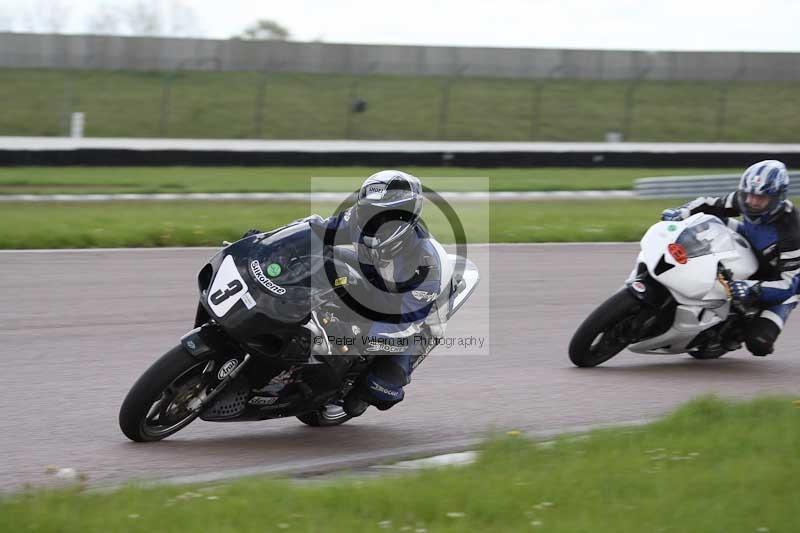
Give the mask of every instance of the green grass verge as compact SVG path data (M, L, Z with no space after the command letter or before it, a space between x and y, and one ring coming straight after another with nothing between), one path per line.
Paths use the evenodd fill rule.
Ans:
M164 246L215 246L239 236L248 228L270 229L310 214L311 208L307 202L109 202L105 203L8 203L0 206L0 249L23 248L149 247ZM584 200L575 201L496 202L489 206L483 203L453 204L470 242L559 242L582 241L636 241L657 220L663 208L677 204L676 200ZM424 218L433 232L444 243L453 242L453 233L443 214L428 206ZM326 216L336 208L334 204L314 205L313 211Z
M322 74L227 72L148 72L0 69L0 99L4 104L0 120L0 135L64 135L68 113L78 110L86 114L86 136L134 137L356 139L441 139L515 141L538 140L569 141L601 141L607 131L623 131L630 141L715 141L794 142L800 135L800 109L795 104L798 82L758 82L646 81L640 82L577 80L530 80L466 77L457 78L383 75L355 76ZM368 110L355 115L348 111L354 96L368 100Z
M253 478L210 486L141 488L131 487L109 493L85 493L78 489L26 493L7 497L0 505L5 530L41 532L147 531L203 531L228 532L271 531L532 531L653 532L720 531L731 532L796 531L796 501L800 494L797 476L800 466L796 445L800 440L800 411L786 398L767 398L737 404L710 397L695 400L663 419L643 427L597 430L586 435L558 437L552 445L542 446L521 437L496 438L483 447L476 464L382 479L351 479L299 485L287 481Z
M306 192L312 190L323 192L353 190L368 176L380 169L365 167L0 167L0 194L78 194L101 193L178 193L201 192ZM422 178L426 186L438 191L457 191L480 190L488 186L497 191L601 190L632 189L634 179L652 176L707 175L723 173L737 173L741 169L641 168L506 168L484 169L449 167L409 167L402 169ZM464 180L465 176L489 178L488 184L480 180Z

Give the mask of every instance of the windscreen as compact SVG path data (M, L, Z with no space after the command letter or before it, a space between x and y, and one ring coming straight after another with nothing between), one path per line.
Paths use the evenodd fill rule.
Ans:
M700 218L683 230L676 241L676 243L681 245L684 249L688 258L698 257L709 254L735 250L730 230L716 217L709 216Z
M297 287L310 288L312 272L321 266L321 252L322 246L308 224L300 223L285 228L265 238L252 248L250 260L250 270L256 280L270 292L280 295L285 294L286 288Z

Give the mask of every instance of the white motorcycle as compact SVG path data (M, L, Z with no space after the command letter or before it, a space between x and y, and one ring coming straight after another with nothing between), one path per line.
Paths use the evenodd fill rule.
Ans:
M729 288L730 281L750 278L758 268L758 263L748 241L713 215L696 214L683 221L664 221L654 224L643 237L636 267L620 290L589 315L575 332L569 347L569 358L578 367L593 367L611 359L626 347L633 352L647 354L669 354L688 353L697 359L714 359L737 347L743 321L756 313L757 309L732 300Z

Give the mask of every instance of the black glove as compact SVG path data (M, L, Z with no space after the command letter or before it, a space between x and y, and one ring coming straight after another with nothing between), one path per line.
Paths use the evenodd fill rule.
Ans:
M749 280L738 280L730 283L729 285L732 299L742 302L749 302L757 299L760 295L760 285L756 282Z
M686 219L689 215L689 210L680 206L679 208L670 208L666 209L662 212L661 219L663 221L680 221Z
M255 235L263 233L261 230L255 229L250 229L245 233L243 234L241 238L246 238Z

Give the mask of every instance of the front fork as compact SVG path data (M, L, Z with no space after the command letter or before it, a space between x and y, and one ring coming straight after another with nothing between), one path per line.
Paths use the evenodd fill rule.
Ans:
M625 289L635 298L641 302L643 310L648 312L639 312L630 328L636 332L635 338L631 340L632 343L649 336L649 334L659 321L664 319L664 316L673 300L672 296L667 289L650 275L646 268L639 268L638 271L634 271L625 283Z
M202 374L204 380L208 386L213 386L211 393L204 397L193 400L189 406L192 411L198 412L210 405L214 398L226 388L228 384L238 376L251 360L251 355L238 348L219 325L208 322L186 333L180 340L182 346L194 357L199 360L208 359ZM230 352L238 353L229 357L222 362L215 357Z

